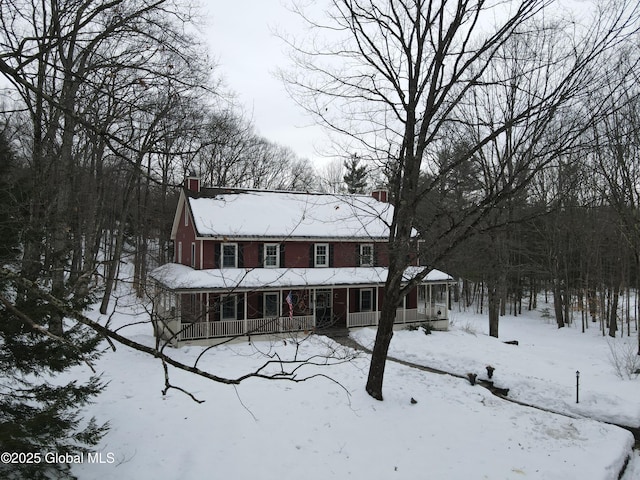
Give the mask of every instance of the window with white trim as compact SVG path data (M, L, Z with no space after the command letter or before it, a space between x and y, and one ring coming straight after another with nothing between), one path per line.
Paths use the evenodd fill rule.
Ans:
M360 311L363 312L373 311L373 289L360 289Z
M182 264L182 242L178 242L177 255L177 263Z
M221 246L221 268L237 268L237 254L238 248L237 244L233 243L222 243Z
M189 221L189 215L187 203L185 201L184 210L184 226L188 226L189 224L188 219Z
M275 292L271 293L264 293L263 312L265 318L270 318L279 316L279 294Z
M314 244L314 267L329 267L329 244Z
M277 244L264 244L264 257L263 262L264 268L276 268L280 266L280 245L276 243Z
M192 242L191 247L191 267L194 268L195 268L196 262L196 246L195 242Z
M237 320L237 295L228 295L222 299L221 314L221 320Z
M368 267L373 266L373 244L360 244L360 266L366 266Z

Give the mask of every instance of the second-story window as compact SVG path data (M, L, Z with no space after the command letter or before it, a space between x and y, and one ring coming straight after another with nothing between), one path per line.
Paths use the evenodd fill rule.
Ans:
M264 244L264 268L276 268L280 266L280 249L279 244Z
M360 247L360 263L359 261L360 266L365 266L369 267L373 266L373 244L361 244Z
M221 268L237 268L237 244L233 243L222 243L221 246Z
M314 244L314 267L329 267L329 244Z

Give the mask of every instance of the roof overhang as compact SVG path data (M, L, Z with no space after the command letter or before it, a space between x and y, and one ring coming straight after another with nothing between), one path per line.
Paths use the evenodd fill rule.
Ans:
M342 286L381 286L385 283L388 271L387 267L302 268L295 268L213 269L197 270L181 264L169 263L155 269L149 275L164 288L177 292L210 291L238 291L299 288L324 288ZM445 273L437 270L431 270L420 283L425 284L448 284L454 281L452 277ZM409 267L404 274L405 284L424 271L421 267Z

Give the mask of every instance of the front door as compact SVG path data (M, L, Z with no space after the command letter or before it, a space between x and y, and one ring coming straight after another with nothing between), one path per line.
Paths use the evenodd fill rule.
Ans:
M333 324L332 307L332 290L316 290L315 295L315 304L316 326L318 328L325 328L330 326Z

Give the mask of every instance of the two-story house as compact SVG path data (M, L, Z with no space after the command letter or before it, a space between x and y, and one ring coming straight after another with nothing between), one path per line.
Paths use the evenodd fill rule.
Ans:
M212 338L303 330L310 331L330 326L350 327L377 325L387 272L387 242L393 209L384 190L375 191L372 195L346 195L219 188L202 188L198 178L188 177L180 195L171 234L174 245L174 262L155 269L151 274L157 288L154 308L157 334L174 343L200 341ZM432 321L434 329L448 327L447 298L451 277L434 269L405 299L395 318L398 323ZM419 267L408 268L407 279Z

